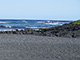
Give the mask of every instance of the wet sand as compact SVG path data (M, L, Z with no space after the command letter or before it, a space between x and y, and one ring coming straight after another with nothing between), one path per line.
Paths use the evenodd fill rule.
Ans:
M80 39L78 38L68 38L54 37L39 36L31 35L26 35L12 34L0 34L0 60L80 60Z

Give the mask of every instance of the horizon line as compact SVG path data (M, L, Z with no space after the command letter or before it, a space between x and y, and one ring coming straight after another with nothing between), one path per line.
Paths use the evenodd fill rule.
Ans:
M4 20L19 20L17 19L22 20L72 20L70 21L80 20L78 19L37 19L25 18L0 18L1 21L1 19Z

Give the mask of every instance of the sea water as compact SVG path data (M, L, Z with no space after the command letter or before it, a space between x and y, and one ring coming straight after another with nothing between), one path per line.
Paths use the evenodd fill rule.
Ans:
M37 30L37 29L41 28L45 28L58 26L63 25L63 24L73 22L71 21L67 21L63 20L65 21L55 20L17 20L13 19L15 20L11 19L0 19L0 31L6 31L10 30L23 29L28 29L29 28Z

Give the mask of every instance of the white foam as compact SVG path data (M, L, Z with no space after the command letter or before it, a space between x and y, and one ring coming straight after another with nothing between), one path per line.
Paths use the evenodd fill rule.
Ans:
M0 29L0 31L14 31L16 30L10 29Z
M37 27L27 27L26 25L26 28L39 28Z
M45 22L39 21L36 23L43 23Z
M58 25L59 23L60 22L55 22L53 23L44 23L47 24L54 25Z
M24 20L23 22L27 23L28 22Z
M7 28L11 28L11 26L4 26Z
M0 21L0 23L7 23L9 22L4 22Z
M57 25L62 23L59 22L53 22L47 21L45 22L39 21L36 23L42 23L52 25Z

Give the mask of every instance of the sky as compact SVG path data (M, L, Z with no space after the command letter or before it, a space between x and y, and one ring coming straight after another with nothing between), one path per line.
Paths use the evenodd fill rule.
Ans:
M34 19L43 20L50 20L48 19L53 20L75 20L80 19L80 0L0 0L0 19L32 19L36 20Z

